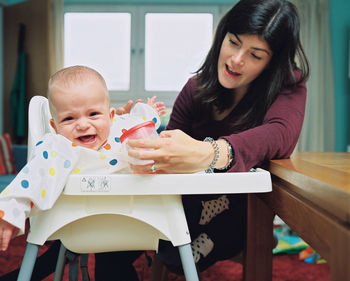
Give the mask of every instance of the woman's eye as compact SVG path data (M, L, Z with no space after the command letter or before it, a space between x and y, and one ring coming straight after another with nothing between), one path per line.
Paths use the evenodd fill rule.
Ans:
M230 43L236 46L238 46L238 43L235 41L231 39L230 40L229 39Z
M261 57L257 56L256 54L252 53L252 55L255 59L260 60L261 60Z

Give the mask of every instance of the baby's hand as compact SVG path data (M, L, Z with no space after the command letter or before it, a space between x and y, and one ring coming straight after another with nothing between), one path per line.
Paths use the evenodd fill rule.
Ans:
M166 113L166 107L165 107L163 102L156 102L156 96L151 97L153 98L147 98L147 104L155 109L160 117Z
M134 104L134 101L130 100L122 107L118 107L116 110L116 114L118 115L122 115L125 114L130 113L130 111L132 107ZM141 99L137 99L135 103L142 102L142 100Z
M18 228L9 223L4 220L0 219L0 251L6 251L8 247L10 240L13 238L18 234L19 230Z

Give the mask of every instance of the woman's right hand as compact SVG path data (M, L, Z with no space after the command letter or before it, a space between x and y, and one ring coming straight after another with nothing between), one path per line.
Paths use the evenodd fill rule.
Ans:
M160 137L155 139L146 139L128 140L128 144L130 148L128 152L129 156L143 160L154 160L155 172L151 171L152 164L144 165L134 165L130 164L131 169L138 174L150 174L155 173L159 174L166 173L192 173L202 171L208 168L214 156L214 151L210 143L196 140L191 137L180 130L171 130L161 132Z

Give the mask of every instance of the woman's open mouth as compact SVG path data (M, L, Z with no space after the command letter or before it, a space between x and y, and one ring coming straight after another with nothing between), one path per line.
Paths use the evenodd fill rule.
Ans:
M241 75L242 74L234 71L226 64L225 67L226 72L229 77L235 78Z

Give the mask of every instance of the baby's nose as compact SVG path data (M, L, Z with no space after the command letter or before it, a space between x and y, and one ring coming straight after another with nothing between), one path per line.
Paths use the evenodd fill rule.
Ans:
M76 129L77 128L79 130L87 130L85 129L89 128L89 122L86 121L88 120L79 120L77 123Z

